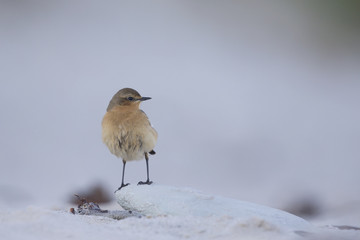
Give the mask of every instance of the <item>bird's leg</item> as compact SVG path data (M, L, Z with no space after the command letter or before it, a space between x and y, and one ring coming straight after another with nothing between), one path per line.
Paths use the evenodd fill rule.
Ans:
M141 181L137 184L139 185L143 185L145 184L149 185L153 183L153 182L149 180L149 168L148 159L149 161L148 153L145 153L145 157L147 170L147 181L145 182Z
M124 185L124 180L125 168L126 162L127 161L123 160L123 166L122 177L122 181L121 185L117 190L117 191L121 189L121 188L129 185L129 183L125 184Z

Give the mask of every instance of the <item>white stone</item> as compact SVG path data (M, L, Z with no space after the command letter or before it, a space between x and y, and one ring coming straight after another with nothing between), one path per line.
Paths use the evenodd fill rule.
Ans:
M286 231L311 231L314 227L309 223L301 218L286 212L276 209L256 204L218 196L207 195L195 190L187 188L181 188L154 184L152 185L130 185L123 188L115 193L118 204L125 209L139 212L147 216L159 216L163 215L178 216L211 217L230 217L246 221L253 219L277 226L279 228Z

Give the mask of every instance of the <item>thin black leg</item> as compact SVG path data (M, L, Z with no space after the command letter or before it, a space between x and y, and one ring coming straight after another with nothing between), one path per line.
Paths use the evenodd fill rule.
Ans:
M124 180L125 170L126 162L127 161L123 160L123 166L122 177L122 181L121 185L117 190L117 191L121 189L121 188L129 185L129 183L125 184L124 185Z
M150 181L149 176L149 163L148 165L149 158L147 153L145 153L145 157L147 170L147 181L145 182L141 181L137 184L139 185L143 185L145 184L149 185L153 183L154 182Z

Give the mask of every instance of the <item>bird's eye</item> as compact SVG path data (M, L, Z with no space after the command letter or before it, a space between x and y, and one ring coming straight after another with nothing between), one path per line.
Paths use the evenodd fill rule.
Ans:
M129 101L133 101L135 99L133 97L129 97L127 98Z

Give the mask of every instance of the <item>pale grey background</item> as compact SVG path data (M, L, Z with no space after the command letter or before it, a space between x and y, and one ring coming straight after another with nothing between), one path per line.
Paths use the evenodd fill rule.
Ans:
M108 103L114 93L125 86L135 88L144 96L151 96L153 100L142 103L142 107L159 133L156 156L150 158L151 177L156 183L197 188L205 192L280 207L303 198L311 197L327 206L337 206L360 201L359 175L360 163L360 115L359 110L360 94L360 44L358 19L353 6L343 5L335 0L323 5L309 1L165 1L4 1L0 1L0 109L0 181L1 201L7 204L57 204L65 201L77 190L101 181L111 192L120 185L122 163L112 155L101 141L101 121ZM126 180L134 184L145 179L145 161L127 164Z

